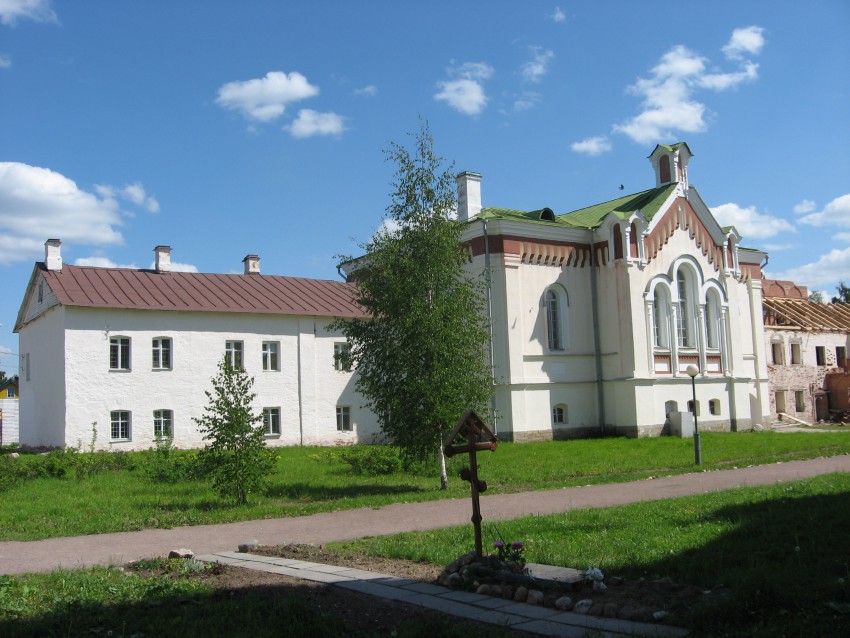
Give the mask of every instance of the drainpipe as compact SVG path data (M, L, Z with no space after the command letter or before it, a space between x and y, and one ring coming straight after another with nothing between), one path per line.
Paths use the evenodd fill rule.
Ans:
M493 422L493 433L498 435L498 428L496 414L496 405L495 390L496 386L493 325L492 294L491 289L492 285L489 237L487 226L487 219L480 217L478 219L482 222L484 243L485 247L485 275L489 345L489 364L491 372L492 391L490 399Z
M599 328L598 295L594 235L593 229L589 229L590 243L590 258L591 280L592 308L592 318L595 356L597 391L598 412L600 417L600 433L604 433L605 429L605 418L604 391Z
M297 344L297 376L298 398L298 414L299 426L300 444L303 448L304 442L304 419L303 396L302 360L302 329L299 321L298 337Z

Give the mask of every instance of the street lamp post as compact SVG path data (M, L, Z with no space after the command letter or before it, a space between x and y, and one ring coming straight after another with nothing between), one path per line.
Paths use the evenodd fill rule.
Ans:
M697 420L697 408L695 388L695 378L699 372L698 366L694 364L689 364L686 369L686 373L691 377L692 385L692 410L694 422L694 434L695 456L695 465L701 465L701 450L700 439Z

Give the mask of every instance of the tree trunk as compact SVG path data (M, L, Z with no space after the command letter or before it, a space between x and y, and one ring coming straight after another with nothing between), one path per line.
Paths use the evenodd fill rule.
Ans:
M448 490L448 484L446 466L446 462L441 439L441 443L439 449L440 468L440 472L441 490Z

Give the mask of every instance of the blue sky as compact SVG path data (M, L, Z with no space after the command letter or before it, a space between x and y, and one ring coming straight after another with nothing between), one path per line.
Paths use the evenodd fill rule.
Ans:
M151 267L155 245L171 245L173 266L205 272L241 272L245 254L259 254L263 273L336 279L335 255L355 253L382 221L394 168L382 154L392 140L405 144L423 117L429 122L438 152L461 169L482 173L483 205L532 210L547 207L561 213L608 200L655 185L647 157L657 143L688 142L691 149L690 179L723 224L735 224L747 245L770 251L767 273L834 294L837 281L850 279L850 3L841 0L716 2L536 1L403 2L109 1L0 0L0 368L12 374L17 368L17 336L11 332L34 262L43 259L44 240L60 237L65 263Z

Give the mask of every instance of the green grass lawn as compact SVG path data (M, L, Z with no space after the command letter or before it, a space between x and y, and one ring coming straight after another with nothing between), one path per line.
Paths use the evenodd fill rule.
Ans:
M449 460L450 490L440 491L436 466L382 476L366 476L354 473L335 448L294 447L277 449L277 462L266 493L253 495L250 504L238 507L219 497L205 482L185 480L173 484L151 481L144 471L144 454L131 454L124 461L125 469L97 473L79 480L72 477L27 479L7 486L0 499L0 540L20 540L290 516L343 509L468 496L469 485L456 477L467 458L456 457ZM496 452L479 455L480 477L488 482L488 494L623 481L695 471L692 441L665 437L648 439L617 438L500 445ZM715 469L850 453L850 437L843 433L707 433L702 435L703 469ZM0 459L8 463L30 463L35 458L23 455L18 459Z
M584 510L549 516L527 517L484 527L485 537L524 541L528 561L579 568L598 567L608 576L619 575L628 579L669 577L678 582L728 591L722 603L710 610L671 618L671 623L691 628L696 636L749 636L767 638L778 636L839 636L850 632L850 474L833 474L803 481L756 488L739 488L722 492L604 509ZM473 547L471 525L461 527L332 544L332 548L445 564Z

